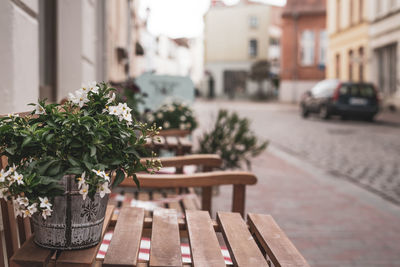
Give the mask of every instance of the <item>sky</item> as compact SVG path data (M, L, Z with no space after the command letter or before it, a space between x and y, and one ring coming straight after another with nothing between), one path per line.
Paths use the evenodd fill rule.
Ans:
M203 17L209 8L210 6L210 0L148 0L140 2L143 3L140 7L139 14L142 18L146 17L147 11L146 13L147 6L151 10L149 15L148 26L150 33L157 35L165 35L174 38L186 37L189 38L197 37L202 35L204 26L203 21ZM262 2L281 6L285 4L287 0L254 0L254 2ZM228 5L235 5L240 0L222 0Z

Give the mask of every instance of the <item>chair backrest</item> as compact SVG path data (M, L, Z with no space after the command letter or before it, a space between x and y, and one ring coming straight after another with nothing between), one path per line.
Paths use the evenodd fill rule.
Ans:
M12 201L7 201L1 198L0 203L1 208L0 212L0 266L7 266L11 257L16 251L25 241L31 237L32 233L31 223L29 218L21 218L20 216L16 217L14 210L14 206ZM0 170L7 168L8 162L7 157L1 155L0 162ZM17 114L22 117L31 113L29 112L22 112ZM4 237L5 243L1 242ZM1 114L0 117L4 117Z

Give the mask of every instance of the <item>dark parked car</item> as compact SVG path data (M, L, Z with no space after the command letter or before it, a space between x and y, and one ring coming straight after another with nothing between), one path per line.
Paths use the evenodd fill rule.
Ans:
M311 113L317 113L322 119L327 119L332 115L339 115L344 119L348 117L361 117L371 121L379 110L379 103L378 94L373 84L360 82L343 82L333 79L324 80L315 85L311 90L306 92L302 97L301 102L301 115L306 118Z

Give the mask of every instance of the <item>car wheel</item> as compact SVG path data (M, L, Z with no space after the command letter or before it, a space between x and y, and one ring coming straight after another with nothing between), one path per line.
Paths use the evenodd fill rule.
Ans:
M320 118L325 120L330 118L330 113L329 115L328 107L325 105L321 105L319 112L319 116Z
M301 108L301 115L303 118L307 118L309 116L309 112L307 108L303 106Z

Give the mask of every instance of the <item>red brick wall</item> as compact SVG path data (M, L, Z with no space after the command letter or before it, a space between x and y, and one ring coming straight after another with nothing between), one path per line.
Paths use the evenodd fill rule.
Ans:
M284 15L282 19L281 56L281 73L282 79L287 80L295 79L304 80L321 80L325 78L325 69L318 69L319 49L319 32L326 29L326 15L321 13L319 14L300 14L297 20L297 34L295 28L295 19L291 16ZM301 66L300 57L300 39L302 31L307 29L308 30L313 30L315 34L315 44L314 59L315 57L314 65L310 66Z

